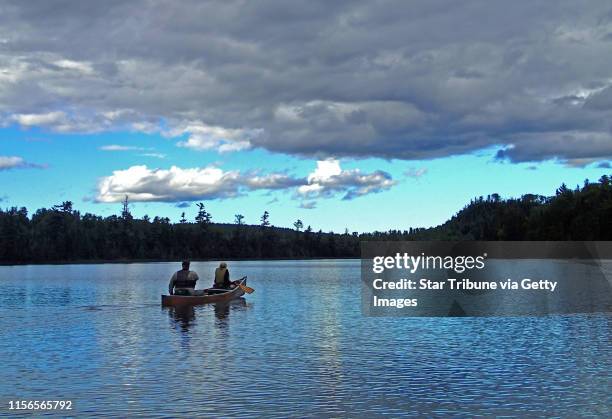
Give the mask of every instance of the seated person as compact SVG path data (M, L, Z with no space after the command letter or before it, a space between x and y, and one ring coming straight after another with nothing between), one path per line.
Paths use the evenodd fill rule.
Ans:
M219 266L215 271L215 276L214 281L213 288L220 289L228 289L232 288L232 282L230 282L230 276L229 271L225 262L221 262Z
M190 263L187 259L182 262L182 269L174 273L170 280L169 287L169 295L196 295L195 289L196 283L199 278L196 272L189 270Z

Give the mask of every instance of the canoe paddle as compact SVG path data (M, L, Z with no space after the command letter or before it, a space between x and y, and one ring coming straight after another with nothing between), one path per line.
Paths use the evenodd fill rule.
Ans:
M242 284L238 284L239 288L241 289L248 294L250 294L254 292L255 290L253 288L246 286Z

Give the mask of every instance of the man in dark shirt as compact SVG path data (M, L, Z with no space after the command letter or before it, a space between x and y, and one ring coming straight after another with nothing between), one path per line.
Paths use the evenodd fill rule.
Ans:
M169 295L195 295L195 286L199 278L196 272L189 270L190 263L187 259L182 262L182 269L174 273L170 280L169 287Z

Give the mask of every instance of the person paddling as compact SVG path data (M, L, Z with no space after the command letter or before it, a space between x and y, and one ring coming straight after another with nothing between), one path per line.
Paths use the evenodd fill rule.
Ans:
M169 295L195 295L195 289L196 283L199 279L197 273L189 270L190 265L190 261L184 260L182 263L182 269L174 273L170 279L169 288Z
M227 289L231 288L232 284L230 281L230 276L229 271L225 262L221 262L219 267L215 269L215 276L214 281L213 288L222 289Z

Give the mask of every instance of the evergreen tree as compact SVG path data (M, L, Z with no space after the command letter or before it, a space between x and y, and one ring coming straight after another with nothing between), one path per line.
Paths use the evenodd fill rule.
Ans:
M212 219L212 217L210 213L206 211L204 203L200 202L200 203L196 204L198 208L198 212L195 219L197 224L198 223L202 226L206 226L211 223Z
M121 218L124 220L131 220L132 218L131 211L130 213L129 206L128 195L126 195L124 200L121 214Z
M72 213L73 203L72 201L65 201L60 204L56 205L53 206L54 209L65 213Z
M294 226L297 232L300 232L303 227L303 223L299 218L297 221L293 223Z

